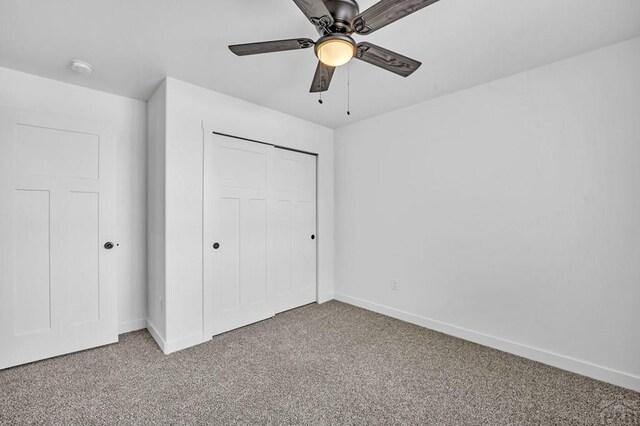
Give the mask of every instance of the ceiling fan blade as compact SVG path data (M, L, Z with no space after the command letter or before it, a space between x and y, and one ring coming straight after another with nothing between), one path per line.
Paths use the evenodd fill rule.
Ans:
M439 0L381 0L355 17L352 23L352 27L356 33L363 35L372 33L377 30L417 11L438 1Z
M271 41L234 45L230 45L229 48L232 52L239 56L276 52L309 48L315 44L313 40L306 38L297 38L299 39L294 39Z
M322 0L293 0L294 2L311 22L311 23L317 27L329 27L334 21L328 9Z
M381 47L365 42L360 42L357 47L356 58L404 77L408 77L422 65L421 62L412 59Z
M313 80L310 90L311 93L323 92L328 90L335 68L324 64L322 62L318 62L318 64Z

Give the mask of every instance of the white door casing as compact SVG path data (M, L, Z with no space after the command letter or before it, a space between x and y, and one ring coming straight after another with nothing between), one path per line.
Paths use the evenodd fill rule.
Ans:
M115 250L106 250L103 246L106 241L115 241L115 159L116 139L110 131L84 121L1 108L0 120L0 369L117 341L117 306L115 282Z

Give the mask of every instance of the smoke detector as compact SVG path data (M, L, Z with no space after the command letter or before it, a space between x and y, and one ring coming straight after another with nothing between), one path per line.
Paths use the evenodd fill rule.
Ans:
M84 61L78 60L71 60L69 66L73 71L83 74L91 74L92 72L92 66L88 63Z

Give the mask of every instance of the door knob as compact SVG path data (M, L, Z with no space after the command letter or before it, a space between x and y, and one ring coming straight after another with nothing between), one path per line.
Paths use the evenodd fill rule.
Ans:
M107 242L104 244L104 248L108 250L112 249L114 246L115 245L111 242Z
M220 244L216 242L216 243L213 244L213 248L216 249L218 249L220 246Z
M313 240L315 239L315 235L312 234L311 237L312 241Z

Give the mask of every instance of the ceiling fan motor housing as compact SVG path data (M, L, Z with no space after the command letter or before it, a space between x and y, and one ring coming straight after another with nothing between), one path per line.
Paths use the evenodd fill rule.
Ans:
M351 25L352 20L359 14L359 6L356 0L322 0L334 19L334 23L327 30L332 33L342 33L351 34L353 31ZM325 34L319 29L320 34L323 35Z

